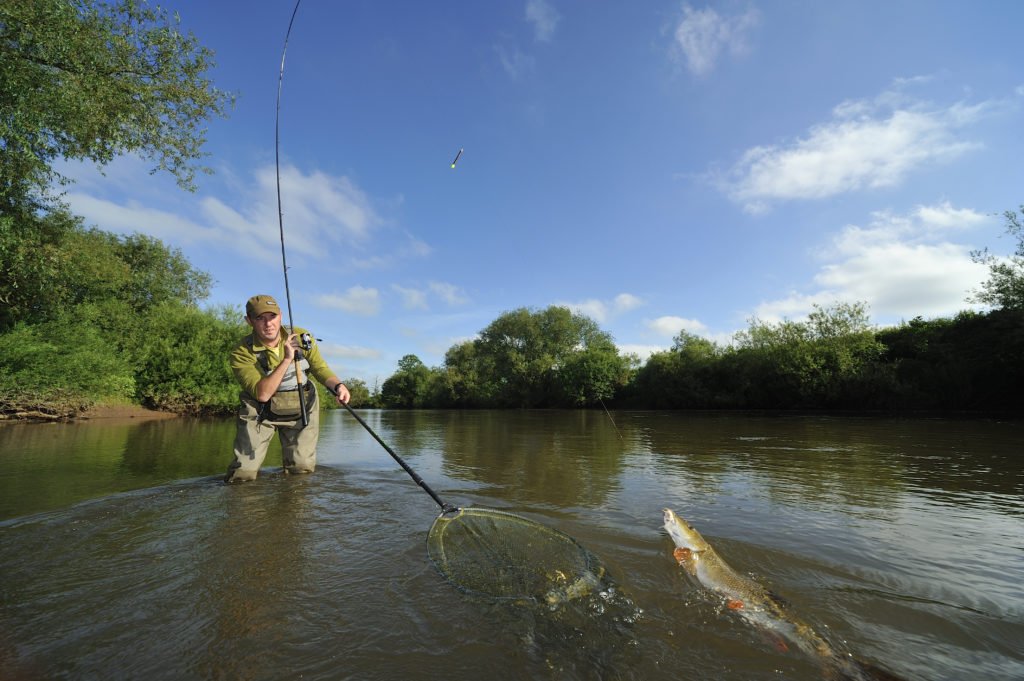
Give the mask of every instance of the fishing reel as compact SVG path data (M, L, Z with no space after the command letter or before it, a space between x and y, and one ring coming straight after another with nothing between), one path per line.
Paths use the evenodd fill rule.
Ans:
M303 358L303 353L312 350L314 337L308 332L304 332L298 335L298 346L296 349L296 359L298 360ZM321 339L315 339L318 341Z

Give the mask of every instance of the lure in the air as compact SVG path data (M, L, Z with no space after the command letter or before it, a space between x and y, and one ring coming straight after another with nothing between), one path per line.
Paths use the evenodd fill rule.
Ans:
M457 154L451 163L451 168L454 169L456 168L456 165L463 152L463 148L460 148Z

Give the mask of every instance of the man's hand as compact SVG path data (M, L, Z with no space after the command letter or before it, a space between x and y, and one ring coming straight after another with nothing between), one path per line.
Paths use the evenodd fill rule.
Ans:
M296 351L299 347L297 334L291 333L286 339L284 345L284 358L293 361L296 359Z
M333 392L335 393L337 403L340 405L349 403L350 397L350 393L346 386L343 383L339 382L334 386Z

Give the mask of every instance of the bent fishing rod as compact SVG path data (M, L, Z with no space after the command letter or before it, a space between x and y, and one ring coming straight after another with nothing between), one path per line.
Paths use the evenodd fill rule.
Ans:
M282 51L277 95L275 121L275 169L281 252L289 327L294 332L288 276L283 219L279 162L280 120L280 107L286 54L291 32L301 0L297 0L288 27ZM424 489L442 510L442 514L457 511L458 508L443 501L433 490L351 407L346 402L341 403L357 421L392 457L420 487ZM296 352L296 375L299 386L299 399L303 427L308 426L308 415L306 410L304 389L302 389L300 370L297 362L301 359L301 349Z
M290 294L284 232L279 161L280 119L280 109L286 53L291 32L301 0L297 0L289 23L282 51L276 102L275 123L275 165L276 187L282 262L285 294L288 314L288 326L291 334L295 332ZM301 347L296 351L294 363L301 417L303 427L308 426L308 415L300 365L303 356Z

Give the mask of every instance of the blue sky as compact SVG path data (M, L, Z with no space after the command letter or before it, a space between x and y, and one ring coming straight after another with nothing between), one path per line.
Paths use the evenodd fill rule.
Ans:
M314 331L336 373L373 383L392 374L401 356L414 353L429 366L441 366L446 349L475 335L506 310L565 305L588 315L613 336L620 349L642 355L668 347L681 329L724 342L751 320L801 319L816 304L864 301L875 324L956 314L987 273L968 254L986 245L999 255L1013 251L1000 213L1024 203L1024 40L1024 2L595 2L548 0L401 2L303 0L289 41L281 105L280 157L284 225L294 322ZM175 246L217 281L208 303L241 306L255 292L284 296L275 183L274 122L281 52L293 5L290 0L171 0L185 27L216 52L215 83L238 96L229 119L209 122L207 150L214 175L199 177L199 192L189 194L136 158L119 158L101 175L88 167L72 167L67 200L91 224L117 233L144 232ZM460 148L465 150L455 170L449 164Z

